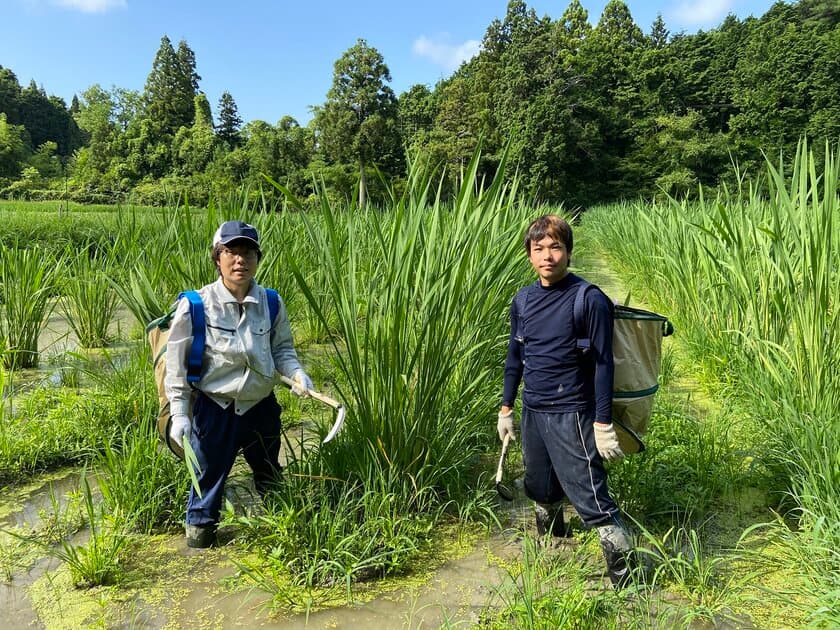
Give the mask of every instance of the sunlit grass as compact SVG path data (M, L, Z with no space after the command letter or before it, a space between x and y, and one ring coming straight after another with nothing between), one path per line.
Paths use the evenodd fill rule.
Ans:
M103 347L109 342L109 330L119 303L117 295L107 279L107 271L108 263L98 256L85 251L71 253L68 257L67 279L61 284L62 297L60 301L62 310L81 347L86 348Z
M791 498L783 504L801 529L790 534L811 561L801 562L792 552L788 562L798 562L803 578L799 596L811 602L814 624L836 620L838 557L832 551L840 546L839 530L819 524L839 521L840 462L837 445L840 440L840 248L837 241L840 209L837 154L827 150L821 171L804 141L791 164L767 164L766 182L695 203L627 204L593 211L587 217L613 262L647 290L652 302L669 313L703 371L706 386L738 409L736 416L750 418L743 435L751 435L753 461L771 471L778 491Z
M11 247L0 249L0 338L2 342L4 367L13 369L34 367L39 363L38 341L42 327L54 307L54 303L51 299L56 289L57 280L63 261L40 249Z

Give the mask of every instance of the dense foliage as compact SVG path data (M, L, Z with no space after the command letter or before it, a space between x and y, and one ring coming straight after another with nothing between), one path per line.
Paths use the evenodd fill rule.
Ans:
M255 119L242 126L232 94L222 93L214 123L207 97L200 90L195 55L184 40L176 48L164 35L142 92L92 85L69 106L34 84L22 89L12 70L0 67L0 194L7 197L114 202L132 195L134 202L160 204L173 192L201 205L213 195L246 183L255 195L277 193L263 186L265 175L289 187L300 199L309 199L320 180L336 195L383 203L385 192L374 172L404 178L406 157L421 148L450 169L445 191L456 191L462 170L481 141L484 148L479 174L493 176L506 145L531 198L579 205L656 193L694 194L698 185L715 186L738 173L760 169L762 152L791 154L800 136L835 142L840 135L840 12L831 0L779 1L761 18L728 16L717 28L692 34L671 34L660 16L645 34L622 0L610 0L594 27L579 0L572 0L559 19L538 16L523 0L510 0L505 16L488 25L480 53L432 88L416 84L397 98L388 85L392 78L382 54L361 39L336 61L332 86L307 127L286 115L273 124Z

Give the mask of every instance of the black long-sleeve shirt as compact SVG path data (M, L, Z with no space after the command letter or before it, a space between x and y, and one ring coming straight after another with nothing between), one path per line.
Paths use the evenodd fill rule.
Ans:
M610 423L614 372L612 349L613 325L612 304L600 289L593 287L585 292L584 311L585 330L576 332L574 328L574 302L582 278L570 273L558 282L548 287L543 287L539 281L521 290L528 292L521 323L516 298L511 305L511 329L504 373L504 388L502 405L513 407L519 384L524 375L523 405L531 410L565 412L584 410L595 406L595 421ZM591 350L583 357L576 346L577 337L589 337ZM518 331L523 340L516 339Z

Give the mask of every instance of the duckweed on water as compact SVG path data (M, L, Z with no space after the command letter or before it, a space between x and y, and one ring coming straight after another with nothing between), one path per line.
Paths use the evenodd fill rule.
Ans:
M235 564L256 559L234 544L190 554L179 546L180 539L167 535L137 536L134 540L133 554L120 587L75 588L69 570L63 565L41 577L30 587L29 594L40 620L48 630L58 630L103 624L107 627L153 614L164 627L176 627L179 619L188 617L193 628L216 628L225 621L220 612L209 611L203 618L194 617L195 608L184 604L204 595L244 597L244 606L283 617L306 609L289 607L274 608L261 597L255 600L247 582L235 571ZM411 573L358 585L353 592L353 602L361 605L379 597L398 594L402 601L414 597L444 563L464 557L476 548L480 536L465 531L455 523L438 528L435 540L422 549ZM302 604L315 599L319 604L308 612L348 605L343 587L318 589L315 593L290 585L289 595Z

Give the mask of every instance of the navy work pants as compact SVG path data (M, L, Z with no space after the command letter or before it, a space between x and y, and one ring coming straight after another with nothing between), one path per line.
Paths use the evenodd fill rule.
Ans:
M536 502L546 504L556 503L566 497L578 513L584 524L590 527L617 522L619 517L619 510L608 491L606 471L595 444L593 424L594 412L583 411L563 413L534 411L523 408L521 427L521 435L525 474L524 486L526 494Z
M186 524L204 526L218 524L224 493L224 485L240 449L253 472L256 489L262 496L279 476L281 471L279 461L281 424L280 419L281 408L273 393L240 416L234 413L234 403L223 409L200 391L194 403L190 443L196 455L200 469L198 483L202 494L201 498L191 487L187 505Z

